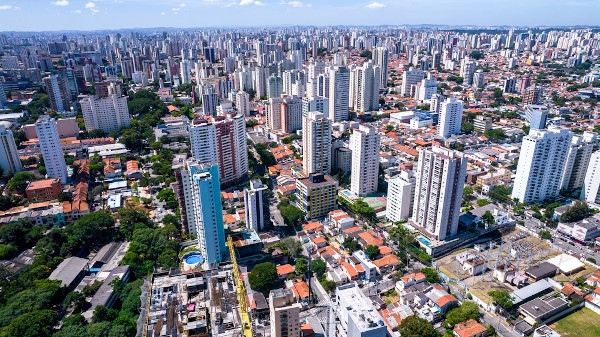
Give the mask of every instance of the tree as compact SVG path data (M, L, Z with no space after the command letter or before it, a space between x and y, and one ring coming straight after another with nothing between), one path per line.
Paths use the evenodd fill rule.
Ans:
M296 260L295 269L297 274L299 275L303 275L308 269L308 264L305 258L299 258Z
M89 284L85 286L84 287L82 290L83 295L88 296L92 296L96 293L103 283L104 282L98 281L100 280L96 280L91 284Z
M28 172L23 171L15 174L7 184L7 188L20 194L23 195L25 194L25 190L29 182L35 180L35 175Z
M24 205L26 203L26 199L18 195L12 194L8 195L0 195L0 209L1 211L5 211L13 207Z
M379 254L379 247L372 245L368 245L365 249L364 251L367 256L372 260L374 260Z
M310 268L311 266L311 271L317 275L317 277L321 277L325 272L326 270L326 266L325 262L320 259L315 260L311 261Z
M23 337L51 337L53 330L53 326L56 324L57 320L55 312L51 310L37 310L22 315L13 320L9 325L2 329L0 336L3 337L12 337L16 336Z
M489 210L487 210L482 217L482 220L485 224L490 225L494 224L495 222L494 216L492 214Z
M277 288L279 282L276 267L273 263L269 262L265 262L256 265L248 275L248 279L252 289L257 290L261 292L266 295L272 290Z
M486 131L484 134L486 137L493 141L500 141L506 139L506 135L503 129L493 129Z
M281 208L280 211L281 215L283 218L285 223L289 226L294 226L298 225L300 221L304 218L305 214L305 213L298 208L290 204L288 204L288 205Z
M442 335L436 330L434 328L432 324L426 320L422 318L414 316L410 316L404 319L403 319L397 331L404 337L438 337Z
M66 309L72 307L73 307L73 312L76 313L80 313L87 305L88 304L85 297L81 292L75 291L73 292L69 292L65 298L63 308Z
M546 230L541 230L538 234L542 239L551 240L552 238L552 236L550 232Z
M481 207L490 204L490 201L487 199L478 199L477 201L477 205Z
M474 130L474 124L470 123L464 123L461 128L462 133L467 134L471 134Z
M511 201L510 196L509 198L510 193L509 189L503 186L499 185L497 185L492 188L489 193L489 196L493 199L500 202L504 202L505 203Z
M358 245L359 247L358 241L351 237L347 237L344 241L343 240L342 247L351 253L357 250L358 250Z
M440 281L439 275L438 274L435 269L431 268L424 268L420 270L426 277L426 281L430 283L439 283Z
M484 54L482 52L478 51L472 51L469 56L474 59L479 60L484 58Z
M582 200L574 202L573 206L569 207L561 217L561 221L566 222L573 222L581 220L585 218L589 215L589 209L586 202Z
M478 320L480 315L478 305L474 302L469 301L465 301L460 307L457 307L448 312L446 316L446 322L452 326L470 319Z
M287 252L291 257L295 258L299 257L302 252L302 244L297 240L292 237L287 237L281 241L281 243L284 247Z
M509 309L513 305L513 301L510 295L507 291L503 291L495 290L488 293L492 298L494 302L495 302L503 308L505 309Z

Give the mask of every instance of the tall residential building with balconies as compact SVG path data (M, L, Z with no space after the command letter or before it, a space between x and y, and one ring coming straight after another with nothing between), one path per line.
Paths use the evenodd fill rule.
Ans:
M63 184L67 184L68 173L62 147L57 126L55 119L48 116L40 116L35 125L35 127L38 138L48 177L59 178Z
M546 129L547 120L549 112L547 107L543 105L527 105L525 108L525 116L526 120L530 123L530 129Z
M453 97L447 99L442 105L440 115L439 113L439 118L438 135L444 138L447 138L453 135L457 135L461 133L461 128L463 109L463 102Z
M286 133L291 133L301 129L302 127L302 101L298 98L294 96L284 96L270 99L267 108L267 125L272 131Z
M338 181L326 174L311 174L306 178L297 179L296 184L299 200L300 209L306 213L306 218L311 219L324 217L331 211L337 208Z
M588 166L584 181L584 184L581 192L580 199L587 201L589 203L593 203L600 206L600 151L596 151L591 155Z
M296 303L294 293L291 289L275 289L270 292L269 297L271 336L276 337L301 337L300 323L300 319L299 315L300 311L300 304Z
M335 122L344 121L348 120L349 99L350 77L349 69L345 66L337 66L329 71L329 110L330 118Z
M79 103L82 109L86 131L91 131L96 129L100 129L108 133L112 131L117 131L122 127L129 127L131 118L128 110L127 97L115 94L111 94L102 99L97 96L79 95Z
M22 167L16 144L11 130L6 128L4 125L0 125L0 166L3 170L4 174L15 173L22 171Z
M431 238L442 241L457 234L463 190L466 176L467 159L461 152L439 147L431 147L433 148L420 150L418 163L415 170L416 182L412 220L415 225L427 233Z
M349 146L352 153L351 188L351 192L358 196L362 197L377 191L378 183L380 144L380 135L375 127L364 125L360 125L358 130L355 130L350 137Z
M596 133L590 132L584 132L584 135L573 135L562 179L561 189L568 191L572 191L580 189L583 187L586 173L594 147L598 141Z
M231 115L213 117L207 116L200 118L194 120L190 129L190 140L192 156L202 163L217 163L219 167L219 181L224 185L234 183L243 178L248 172L247 148L245 124L245 117L241 114Z
M558 196L562 186L562 179L571 146L572 134L569 130L559 128L551 125L547 130L542 130L532 129L529 134L523 138L522 144L512 196L522 202L539 202L551 197Z
M350 73L350 94L349 101L350 107L356 111L361 112L373 111L379 109L379 92L380 68L369 61L358 67L353 68Z
M385 47L376 47L373 52L373 61L375 65L380 67L380 75L379 86L382 90L387 87L388 80L389 62L389 50Z
M311 111L303 120L303 172L307 175L311 173L329 173L331 169L332 163L331 155L332 127L331 120L327 118L324 114L316 111Z
M187 218L193 220L188 226L194 226L194 231L190 231L191 235L195 231L202 254L204 258L204 266L211 268L222 262L227 254L223 222L219 177L219 169L217 165L213 163L200 163L197 161L191 161L187 163L187 171L183 178L184 189L187 188L188 192L185 196L185 204L188 205L187 212L192 212L192 216Z
M425 75L424 71L418 69L410 68L408 70L404 71L402 77L402 81L401 92L402 96L408 96L413 97L417 89L417 85L423 80Z
M461 64L460 75L463 79L463 83L467 85L473 85L474 81L474 76L477 64L475 61L472 61L468 58L470 57L466 57L462 59Z
M265 222L264 215L263 191L269 187L263 185L260 180L252 180L250 183L250 187L244 190L245 219L247 227L256 231L257 232L264 230L264 226Z
M401 171L400 174L390 179L388 186L388 200L386 212L386 218L391 221L395 222L409 219L412 215L414 204L414 200L416 180L412 171Z
M70 103L70 95L69 90L66 83L64 79L56 75L51 75L43 79L45 89L47 91L50 103L51 109L59 112L68 111L70 110L69 101Z

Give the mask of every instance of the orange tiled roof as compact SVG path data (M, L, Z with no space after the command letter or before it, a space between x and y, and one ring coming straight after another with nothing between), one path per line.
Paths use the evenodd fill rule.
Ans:
M286 275L291 273L295 271L293 266L289 264L287 264L283 265L277 266L277 271L278 275Z

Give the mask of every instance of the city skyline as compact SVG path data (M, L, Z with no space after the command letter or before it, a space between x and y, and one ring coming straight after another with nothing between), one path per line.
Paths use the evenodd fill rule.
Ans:
M0 31L51 31L74 30L88 31L162 27L175 28L218 28L309 25L322 26L336 25L391 26L408 25L510 26L557 26L598 25L594 14L600 12L600 2L583 0L564 3L556 0L549 1L492 1L484 4L469 0L450 3L446 0L434 0L422 3L383 0L371 1L346 1L341 4L336 1L270 1L249 0L233 1L229 0L173 1L110 0L80 1L71 0L39 1L24 3L12 0L2 0L0 4ZM497 15L503 12L508 15ZM535 11L535 17L530 16Z

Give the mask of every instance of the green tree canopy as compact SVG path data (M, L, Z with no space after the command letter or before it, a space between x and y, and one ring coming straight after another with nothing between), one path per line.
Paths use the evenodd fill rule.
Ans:
M442 335L435 329L431 323L424 319L419 317L414 316L410 316L404 319L403 319L398 329L402 337L438 337Z
M325 262L320 259L316 259L318 260L314 260L310 262L311 271L317 275L319 277L324 274L326 270L326 266Z
M367 256L372 260L374 260L379 254L379 247L378 247L374 245L368 245L365 249L364 251Z
M461 306L450 310L446 316L446 322L452 326L459 323L463 322L469 319L479 320L480 312L479 314L479 309L478 305L474 302L469 301L465 301Z
M268 296L270 291L277 288L279 282L276 267L273 263L269 262L265 262L256 265L248 275L248 279L252 289L259 291Z
M430 283L439 283L440 281L439 275L438 274L435 269L431 268L424 268L420 270L426 277L426 281Z

